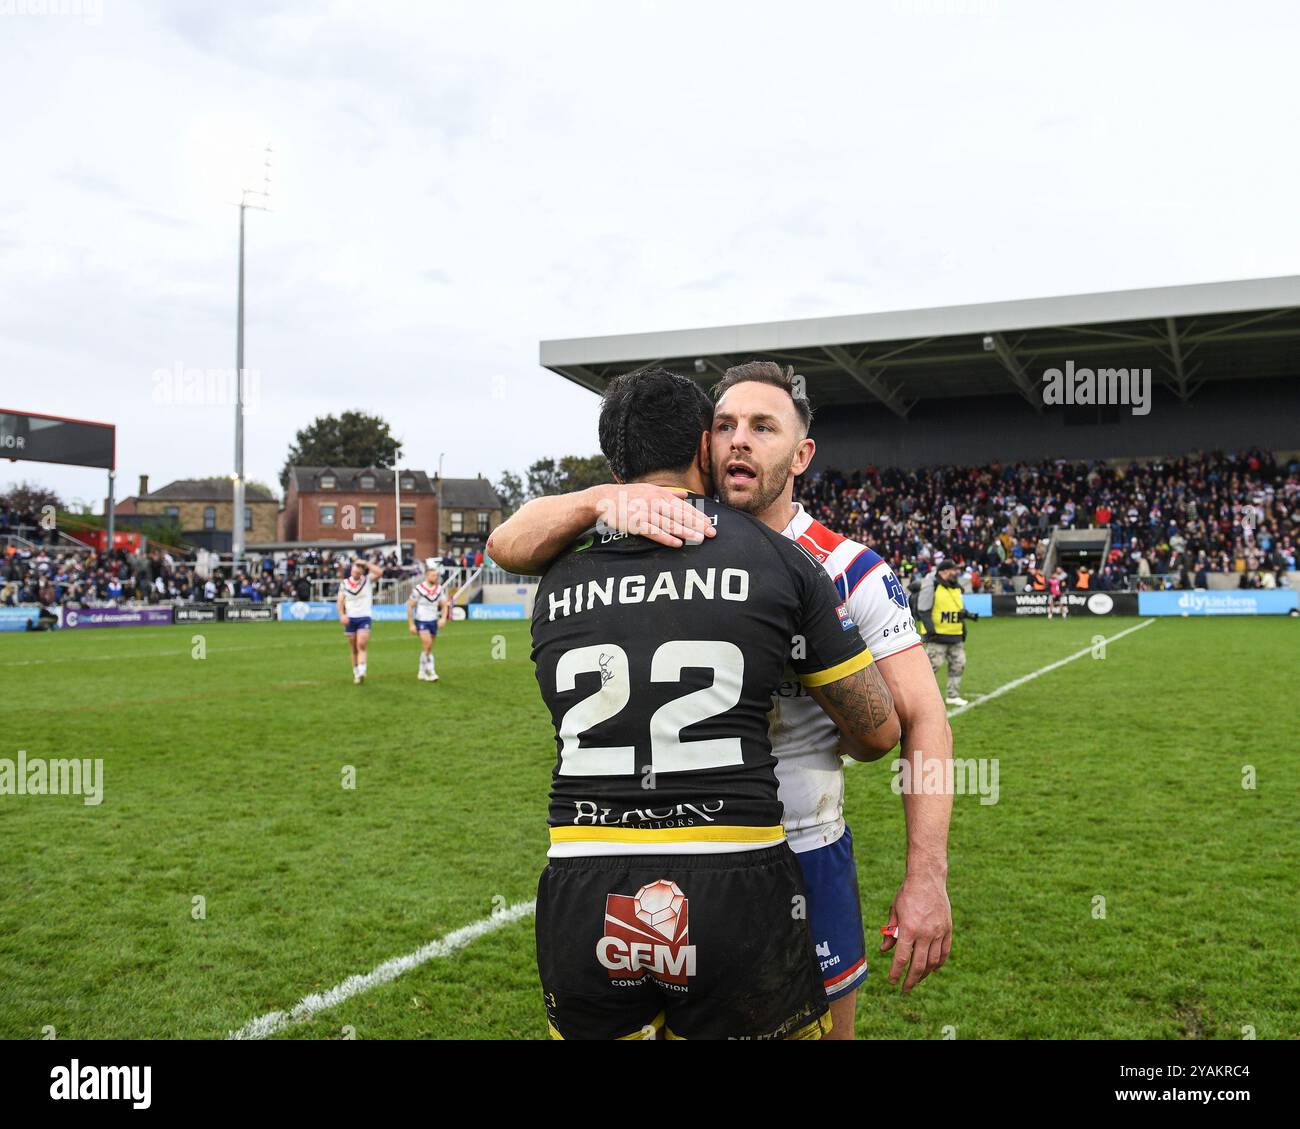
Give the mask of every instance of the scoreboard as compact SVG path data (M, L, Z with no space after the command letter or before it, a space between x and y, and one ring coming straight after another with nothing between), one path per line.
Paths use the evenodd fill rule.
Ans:
M0 408L0 458L88 466L111 470L115 468L115 425Z

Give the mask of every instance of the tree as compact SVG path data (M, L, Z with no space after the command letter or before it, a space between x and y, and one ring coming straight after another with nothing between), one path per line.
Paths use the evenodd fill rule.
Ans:
M552 458L537 460L528 468L526 496L530 498L566 493L613 481L605 459L602 455L582 456L569 455L556 460Z
M580 490L592 486L610 483L614 481L604 456L598 454L586 457L566 456L560 460L560 469L563 476L565 492Z
M562 478L555 459L550 459L539 459L529 466L527 473L527 486L526 491L528 499L562 493Z
M503 504L504 513L507 517L514 513L524 501L525 497L524 483L516 473L506 470L501 473L499 480L495 485L495 489Z
M281 488L287 494L290 468L296 465L392 468L399 444L391 435L389 424L381 418L357 411L346 411L337 417L330 415L319 417L307 427L297 432L280 475Z
M0 505L16 512L39 512L46 504L62 510L65 506L57 493L38 484L24 481L20 483L11 483L8 492L0 495Z

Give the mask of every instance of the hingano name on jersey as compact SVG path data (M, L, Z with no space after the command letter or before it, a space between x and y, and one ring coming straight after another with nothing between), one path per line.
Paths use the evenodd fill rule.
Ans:
M667 600L718 599L741 602L748 600L750 585L750 574L745 568L699 569L662 570L651 579L642 574L591 580L549 593L549 621L614 604L652 603L659 599Z

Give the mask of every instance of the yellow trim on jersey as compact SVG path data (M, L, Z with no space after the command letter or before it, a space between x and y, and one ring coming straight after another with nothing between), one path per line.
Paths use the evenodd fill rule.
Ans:
M830 1033L833 1027L831 1016L829 1011L787 1036L785 1041L821 1039ZM686 1037L675 1033L671 1028L665 1027L665 1039L671 1041L685 1041Z
M666 1013L661 1011L651 1022L631 1033L615 1037L615 1041L645 1041L656 1038L659 1031L664 1028L666 1021ZM564 1041L564 1037L548 1019L548 1035L553 1040ZM650 1036L646 1034L647 1027L651 1032Z
M831 1015L828 1011L802 1028L788 1036L788 1040L807 1040L820 1039L831 1033L833 1026Z
M617 1041L643 1041L656 1039L659 1031L666 1025L666 1012L661 1011L651 1022L638 1029L636 1032L617 1037ZM650 1029L650 1035L646 1034L646 1029Z
M718 842L777 843L784 840L784 828L780 825L766 827L744 826L720 826L650 829L637 829L618 827L578 826L550 827L549 831L551 842L594 841L631 843Z
M874 661L869 651L865 650L852 658L823 671L799 675L800 682L806 687L818 687L838 681L869 666Z

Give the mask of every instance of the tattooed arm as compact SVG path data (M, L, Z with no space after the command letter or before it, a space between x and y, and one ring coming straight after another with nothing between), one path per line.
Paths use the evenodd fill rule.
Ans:
M901 728L891 692L877 665L873 663L841 680L822 686L809 688L809 693L835 722L842 735L841 750L858 760L869 761L878 759L893 748L900 739Z

